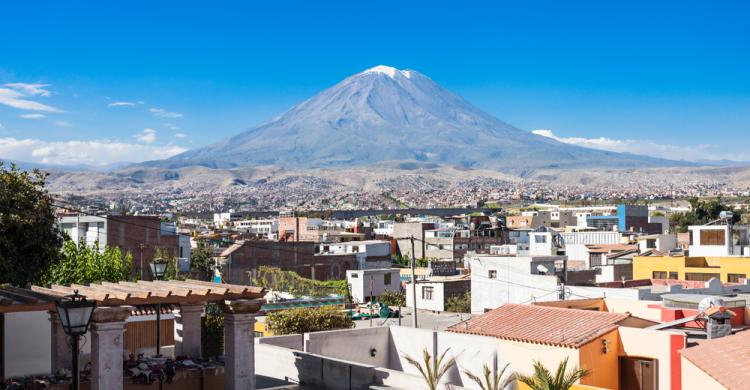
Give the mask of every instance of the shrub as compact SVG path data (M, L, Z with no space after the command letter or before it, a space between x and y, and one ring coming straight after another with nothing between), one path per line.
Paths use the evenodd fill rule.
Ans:
M298 308L278 311L269 313L267 319L269 329L276 335L295 334L340 329L348 329L354 327L354 323L348 314L333 308L327 307L321 308Z

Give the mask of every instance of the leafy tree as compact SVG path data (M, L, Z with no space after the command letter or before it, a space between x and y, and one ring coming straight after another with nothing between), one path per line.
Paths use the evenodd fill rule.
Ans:
M51 197L44 188L47 174L37 170L29 172L20 170L13 163L8 170L0 160L0 283L7 283L24 287L37 282L48 267L59 259L59 252L63 239L57 227Z
M405 297L402 292L389 290L379 296L378 299L380 302L385 304L391 307L406 306Z
M423 351L422 361L421 362L407 355L404 357L408 363L417 368L423 377L427 385L430 390L436 390L441 379L450 368L456 365L455 358L451 358L447 361L444 362L445 356L449 349L447 349L438 357L432 357L426 348Z
M467 293L452 296L448 298L445 304L445 310L449 312L458 313L471 313L471 297L470 292L465 292Z
M211 358L224 354L224 315L219 305L212 303L206 304L206 315L202 319L202 356Z
M47 269L41 279L44 285L55 284L67 285L74 284L83 284L102 281L115 282L129 280L131 274L132 256L129 252L123 258L121 249L114 247L105 247L103 251L99 250L98 243L93 246L87 246L84 241L77 245L73 240L65 240L60 256L60 260Z
M354 327L354 323L348 314L331 307L323 307L319 308L297 308L277 311L269 313L267 318L269 329L276 335L294 334L341 329L348 329Z
M481 378L467 370L463 370L465 374L480 387L481 390L501 390L506 388L515 380L515 376L512 374L503 379L505 372L509 366L509 362L499 372L493 373L486 363L483 367L483 377Z
M534 361L534 374L529 376L518 374L516 376L518 380L528 386L533 390L568 390L577 382L582 378L586 376L591 372L587 369L581 369L575 367L570 371L567 370L568 359L567 357L559 364L554 377L551 373L543 364L538 361Z
M721 211L734 211L733 221L738 223L741 219L741 210L733 209L722 202L721 198L716 198L704 200L697 198L692 198L689 200L690 206L690 211L680 213L676 213L670 216L670 225L673 231L684 233L688 231L688 226L693 225L702 225L718 219Z
M208 246L200 243L197 248L191 251L190 258L190 266L192 270L200 272L204 280L211 280L218 266L214 258L212 249Z

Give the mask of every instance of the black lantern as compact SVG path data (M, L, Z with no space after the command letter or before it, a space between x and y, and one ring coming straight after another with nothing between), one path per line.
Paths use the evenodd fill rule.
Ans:
M75 290L73 295L66 296L56 303L56 310L65 334L71 337L72 358L73 368L72 372L73 378L73 384L72 389L77 390L80 388L79 363L79 342L80 336L84 335L88 330L92 315L96 305L96 301L89 301Z
M156 259L150 264L150 268L153 278L156 280L161 280L166 273L167 268L168 264L160 259Z
M154 280L161 280L165 276L168 264L160 258L156 258L150 265L150 269ZM160 352L161 344L160 336L161 330L161 303L157 303L156 308L156 356L161 356ZM160 385L161 388L161 382Z

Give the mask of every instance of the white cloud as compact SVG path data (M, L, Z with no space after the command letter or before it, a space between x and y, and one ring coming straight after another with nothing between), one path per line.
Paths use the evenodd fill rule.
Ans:
M720 160L725 159L737 161L750 161L750 153L742 153L728 154L722 151L715 145L700 144L695 146L662 144L651 140L617 139L605 137L588 138L578 137L559 137L552 130L544 129L532 130L533 134L553 139L560 142L589 148L622 153L629 153L676 160L696 161L707 160Z
M55 121L54 124L61 127L64 127L69 128L74 126L70 123L66 121Z
M62 111L54 107L28 99L37 96L49 96L50 92L42 88L47 84L35 84L15 83L5 84L5 88L0 88L0 104L23 110L50 112L60 112Z
M186 138L187 136L186 134L182 133L175 133L174 136L176 138Z
M19 115L20 118L27 119L41 119L46 117L46 115L37 113L32 113L34 114L23 114Z
M29 83L6 83L5 86L22 93L26 96L42 96L46 97L51 96L52 92L46 89L51 84Z
M187 149L176 146L164 146L127 143L105 140L79 141L60 141L52 142L33 139L0 138L0 156L7 159L47 164L66 165L80 165L103 166L114 163L123 162L138 162L157 159L163 159L183 152Z
M156 141L157 135L156 137L156 132L154 129L146 128L139 133L135 135L136 139L141 142L145 143L150 144Z
M123 101L120 101L116 102L110 103L109 102L108 107L130 107L135 106L135 103Z
M155 116L163 118L181 118L183 114L174 112L170 112L164 109L158 108L150 108L149 111L150 112Z

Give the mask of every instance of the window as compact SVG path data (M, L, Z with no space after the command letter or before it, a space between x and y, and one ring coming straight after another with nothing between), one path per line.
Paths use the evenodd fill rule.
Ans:
M656 247L656 239L647 239L646 242L646 247L649 249L655 249Z
M700 245L717 246L721 246L725 245L725 230L700 230Z
M535 238L535 242L538 243L546 243L546 241L547 237L544 235L536 235Z
M491 279L497 279L497 271L495 270L489 270L488 274L488 278Z
M353 278L358 278L358 273L352 273L351 276Z
M422 289L422 299L427 300L432 300L433 294L433 287L431 286L423 286Z
M741 280L739 279L743 279L746 278L746 274L734 274L730 273L727 278L729 283L741 283Z
M679 280L677 272L669 272L669 279L675 280Z
M715 278L720 279L720 274L716 273L685 273L685 280L698 281L707 281L711 279L711 278Z
M652 274L652 278L655 279L666 279L667 277L667 273L664 271L653 271Z
M385 273L387 274L384 274L384 285L391 285L391 276L393 276L389 273Z
M359 252L359 246L353 246L352 248L352 252L357 253Z

